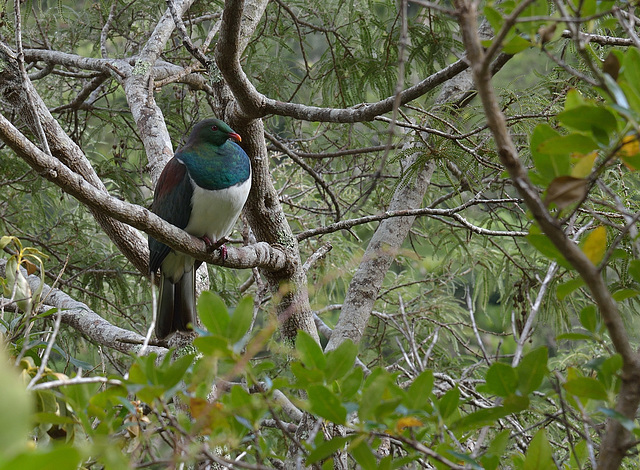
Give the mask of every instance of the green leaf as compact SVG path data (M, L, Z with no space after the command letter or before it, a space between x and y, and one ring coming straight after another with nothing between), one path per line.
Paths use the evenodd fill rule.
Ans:
M101 419L104 413L107 408L112 408L119 403L121 399L127 397L127 391L125 386L111 386L92 396L90 400L89 409L90 413L97 416Z
M364 438L357 438L349 447L350 453L362 469L373 469L377 468L377 462L375 457L371 449L368 444Z
M231 315L230 320L227 326L227 336L232 344L234 344L242 339L247 333L251 325L253 318L253 300L251 297L247 296L240 301Z
M135 391L138 398L142 401L148 404L153 403L155 399L157 399L163 396L166 390L163 386L157 385L154 386L150 385L141 388Z
M68 446L57 446L46 452L40 451L24 453L3 465L0 466L0 470L12 470L16 469L25 470L76 470L82 459L80 453L76 448Z
M228 356L231 352L229 346L229 342L227 338L219 335L213 336L202 336L194 339L193 343L196 348L206 356Z
M580 133L570 133L572 134L558 136L542 142L537 148L538 152L549 155L558 156L564 156L568 157L575 153L584 155L598 149L598 145L592 138ZM569 174L568 170L563 174ZM557 176L563 176L561 174Z
M546 235L539 233L534 233L532 225L530 232L526 237L528 242L545 257L558 263L559 265L568 269L573 269L572 265L569 263Z
M529 407L530 401L528 396L524 396L513 394L511 394L503 400L503 408L510 413L517 413L526 409Z
M26 448L29 434L32 429L31 418L33 407L32 398L27 392L23 383L16 369L11 366L5 354L4 345L0 351L0 397L0 415L5 423L0 429L0 446L1 452L0 461L11 457L20 451ZM21 466L15 466L17 470Z
M576 290L584 286L585 284L584 279L580 277L557 285L556 290L556 295L559 300L563 300L569 295Z
M618 82L629 102L630 107L636 112L640 112L640 54L637 48L628 48L623 57L619 73Z
M540 183L546 186L550 181L559 176L569 174L570 170L570 159L569 155L552 157L548 154L539 152L538 149L543 143L549 140L560 136L560 134L550 126L546 124L539 124L534 130L530 139L530 149L536 173L539 175Z
M203 324L209 332L215 335L225 336L226 335L230 317L225 304L219 296L210 291L203 291L198 299L197 306L199 317Z
M180 357L173 362L162 375L161 384L165 386L167 390L171 389L183 379L185 373L192 363L195 356L193 355L186 355L181 357Z
M628 48L623 56L620 72L620 75L630 84L635 86L635 90L640 96L640 51L636 48Z
M572 160L573 166L571 170L570 176L577 178L586 178L591 174L595 160L597 159L598 153L596 152L592 152L586 155L574 154Z
M614 79L608 74L604 74L604 80L607 88L610 92L614 99L617 105L621 108L625 109L629 109L629 104L624 93L620 87Z
M601 407L597 409L609 418L614 419L620 423L625 429L631 432L637 433L640 429L636 423L623 415L617 411L613 409Z
M341 395L344 400L349 400L356 394L360 387L362 383L364 378L364 374L363 370L359 367L355 367L352 372L345 377L340 383L340 387Z
M548 351L546 347L540 347L533 350L523 357L520 363L517 367L518 383L518 389L523 395L527 395L537 389L541 384L547 372Z
M635 260L635 259L631 261L630 261L629 265L628 270L629 275L637 282L640 283L640 260Z
M358 411L359 418L363 422L374 418L375 410L382 398L390 379L388 372L381 368L376 368L371 373L365 382L362 392L363 399L360 403Z
M509 444L510 434L510 430L504 430L496 435L495 436L489 445L485 454L480 459L485 470L495 470L499 467L500 462L504 460L505 452Z
M347 411L333 392L323 385L315 384L308 387L307 391L311 410L313 413L331 422L338 424L344 424L346 420Z
M616 290L616 291L612 293L612 296L615 301L620 302L624 300L638 296L640 293L640 291L636 289L626 288Z
M528 5L523 11L522 15L523 17L540 16L544 16L549 15L549 5L547 1L541 0L535 0Z
M620 156L620 158L625 165L632 171L636 171L640 170L640 154L636 154L632 156Z
M507 54L514 55L527 49L532 46L531 42L518 35L515 35L503 44L502 51Z
M616 130L617 126L615 115L607 109L601 106L593 105L582 105L562 112L557 115L557 119L563 124L568 127L581 131L593 132L594 128L600 129L606 133L609 134Z
M301 360L306 367L310 369L316 368L322 370L326 368L327 360L319 344L307 333L301 330L298 333L296 340L296 349L300 355Z
M517 390L518 384L518 377L515 369L505 363L495 362L489 369L486 376L486 384L490 393L502 397L506 397L512 394Z
M564 107L565 111L581 106L586 104L587 102L584 98L580 92L573 88L567 92L565 99Z
M502 14L494 8L490 6L485 6L483 10L486 18L489 22L492 27L494 31L499 31L501 28L504 21Z
M605 388L611 388L614 382L619 379L618 373L622 367L623 363L622 358L620 354L615 354L610 357L604 360L600 365L598 369L598 377L602 383Z
M50 412L41 412L39 413L35 413L31 416L34 422L39 424L44 423L60 425L67 424L71 424L76 422L72 417L68 416L62 416L56 413Z
M338 450L344 447L346 443L350 440L350 438L338 436L333 438L328 441L324 441L308 454L306 461L307 465L310 465L327 458L333 454Z
M494 455L503 456L506 449L509 444L509 441L511 433L507 428L494 437L487 450L487 452Z
M309 384L315 384L324 382L324 375L322 370L316 368L310 369L306 368L302 363L298 362L291 363L291 370L297 380L290 385L301 388L305 388L309 386Z
M96 394L100 387L100 384L75 384L73 385L64 386L59 389L64 395L67 401L77 410L85 410L89 404L91 397Z
M460 392L458 388L455 387L445 393L437 402L437 407L442 418L445 419L454 413L458 409L459 405Z
M326 364L325 371L327 383L328 383L341 378L353 369L358 348L351 340L346 340L339 345L335 350L331 351L326 354Z
M581 325L588 331L592 333L596 332L599 326L599 322L597 310L594 305L589 305L581 310L579 317Z
M416 377L412 383L408 388L406 392L406 396L404 401L406 406L410 409L417 410L425 410L430 404L430 400L432 393L434 382L433 370L426 370Z
M557 336L557 340L568 340L572 341L583 340L591 340L593 339L593 335L580 333L564 333Z
M13 241L14 241L14 237L10 236L2 236L0 239L0 251L4 250L4 249L7 245Z
M629 104L630 109L634 112L632 115L637 115L638 111L640 111L640 95L636 85L631 83L624 78L620 77L618 79L618 83L621 89L626 97ZM621 114L626 117L630 114L628 110L624 109L618 110L617 108L613 108Z
M593 378L587 377L579 377L567 381L563 384L563 388L569 393L580 398L587 398L597 400L608 400L608 395L604 387L601 382Z
M552 450L545 433L544 429L540 429L531 441L526 453L523 470L546 470L556 467L552 457Z

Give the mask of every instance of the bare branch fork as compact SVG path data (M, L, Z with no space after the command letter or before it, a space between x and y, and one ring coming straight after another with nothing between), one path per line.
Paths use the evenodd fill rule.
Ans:
M520 160L515 146L507 129L505 118L499 106L491 81L488 58L482 46L477 33L477 18L476 3L464 0L456 0L455 4L464 44L477 89L483 104L487 121L493 135L500 159L508 171L514 185L520 194L542 230L582 277L590 290L599 309L614 346L623 359L622 384L615 410L630 420L634 419L640 403L640 358L630 343L621 317L600 271L568 236L558 222L547 210L539 196L538 192L528 178L526 169ZM611 469L618 468L630 442L630 433L624 429L620 422L614 419L608 419L606 433L602 442L599 460L599 469Z

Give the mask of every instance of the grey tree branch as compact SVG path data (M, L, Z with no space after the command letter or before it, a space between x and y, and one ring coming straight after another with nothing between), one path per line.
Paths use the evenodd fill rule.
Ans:
M104 185L81 149L64 131L58 122L52 115L28 78L23 82L18 63L13 51L4 44L0 43L0 59L4 63L3 71L0 75L0 95L14 107L23 118L28 126L32 128L36 119L40 123L52 155L84 178L90 184L100 190L106 190ZM137 232L126 225L107 217L100 211L92 211L96 220L126 257L140 270L146 269L147 261L147 253L146 240ZM23 94L27 94L31 97L28 101Z
M59 311L61 322L75 329L95 343L117 350L124 353L137 352L141 347L144 337L134 332L120 328L110 323L90 309L86 304L75 300L61 290L53 288L46 284L43 287L41 298L47 303L40 308L41 313L56 307ZM42 279L34 275L29 275L23 270L25 276L33 292L39 288ZM148 346L147 353L157 353L160 357L167 353L167 349L156 346ZM0 258L0 277L6 277L5 272L7 261Z
M175 25L171 11L167 9L155 28L136 60L134 67L126 69L126 76L121 81L131 111L143 143L149 164L149 169L152 180L155 184L165 164L173 155L173 146L161 111L156 104L153 94L154 67L174 29ZM194 0L179 0L173 3L177 15L181 16L190 7Z
M79 174L72 171L59 161L45 154L15 128L4 116L0 113L0 138L42 176L52 182L87 206L119 221L146 232L174 249L190 254L196 258L209 263L236 268L244 268L259 267L275 271L282 270L287 264L285 253L265 243L259 243L246 247L238 248L228 247L227 258L223 260L218 252L211 253L207 251L204 242L171 225L146 209L114 198L106 192L90 184Z
M262 270L271 290L279 300L276 311L283 336L292 341L298 330L306 331L319 342L308 298L306 272L304 271L297 240L292 232L279 201L278 194L273 184L265 140L263 121L244 111L252 106L247 104L254 95L243 94L239 82L244 81L245 85L252 87L240 66L240 54L247 43L267 4L265 0L246 2L233 0L226 2L215 52L216 63L225 81L218 84L220 96L217 112L227 120L243 137L242 145L252 161L252 188L245 209L248 221L257 239L279 247L286 253L288 262L286 270L275 272Z
M420 208L435 167L432 161L427 164L411 179L397 188L385 214L405 213L407 216L384 218L371 239L360 264L351 282L342 307L339 320L326 347L327 350L336 349L345 339L350 339L356 343L360 341L386 274L398 251L409 232L417 215L427 210L438 210ZM459 96L469 90L472 84L467 72L458 74L455 79L447 83L436 100L436 104L442 104ZM412 152L402 160L402 168L409 168L414 165L418 156L418 152ZM448 215L457 214L455 210Z

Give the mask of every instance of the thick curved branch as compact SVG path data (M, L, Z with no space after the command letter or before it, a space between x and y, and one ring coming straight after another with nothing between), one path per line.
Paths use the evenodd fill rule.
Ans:
M24 49L25 62L43 62L49 65L57 65L72 68L77 68L115 75L122 79L128 75L140 56L134 56L123 59L111 59L89 58L60 51L37 49ZM192 72L188 69L162 60L156 60L152 68L152 74L155 80L159 81L173 77L179 77L176 81L189 85L192 89L203 91L209 94L214 93L204 76Z
M86 304L75 300L59 289L53 289L45 283L40 297L47 303L40 308L42 312L55 308L59 309L62 323L67 324L81 333L95 343L126 353L137 353L143 345L144 337L132 331L115 326L90 309ZM33 293L38 290L41 282L40 277L33 275L27 275L26 271L23 271ZM169 351L165 348L156 346L148 346L147 351L163 356ZM0 259L0 277L4 278L6 274L6 259Z
M165 221L145 208L122 201L88 183L81 175L72 171L59 161L45 154L15 128L4 116L0 114L0 138L42 176L52 182L90 208L145 232L174 249L190 254L195 258L213 264L236 268L245 268L258 267L271 271L277 271L285 268L287 260L283 252L270 246L266 242L240 248L228 247L227 258L223 260L219 252L209 253L203 241L192 236Z
M175 29L175 25L171 11L167 9L162 17L155 26L154 30L138 56L134 67L121 82L125 92L126 98L140 135L149 164L149 170L153 183L157 181L166 163L173 155L173 147L162 112L157 105L153 95L154 67L172 33ZM177 16L181 16L190 7L194 0L183 0L172 3Z
M370 121L377 116L391 111L396 101L403 105L423 95L444 82L457 75L468 67L466 60L461 59L446 67L415 85L400 92L398 96L394 95L374 103L365 103L342 109L317 107L279 101L271 99L258 92L244 72L240 64L240 54L237 46L240 30L244 0L230 0L225 2L225 6L219 40L215 50L216 62L229 87L237 100L239 115L245 118L259 118L271 114L286 116L309 121L348 123Z
M53 156L57 158L72 170L81 175L90 184L99 190L106 191L104 184L79 146L69 137L49 111L46 105L28 79L24 82L19 70L18 62L14 52L5 45L0 43L0 58L4 65L0 80L0 94L13 106L24 121L32 130L38 122L44 133L44 137ZM139 233L127 226L107 217L100 211L92 211L95 219L114 243L122 252L139 270L144 271L147 262L146 249L146 242ZM25 94L29 94L31 99L25 99Z
M621 317L606 285L599 271L576 244L566 235L557 219L551 215L540 198L539 193L529 180L526 168L519 159L517 150L508 131L505 119L491 83L491 76L483 63L484 53L477 32L474 6L461 0L455 2L460 10L460 21L465 45L478 91L482 101L487 121L495 140L500 160L508 171L514 184L543 231L584 279L594 295L611 335L615 349L628 361L638 361L637 357L629 342Z
M279 300L276 311L279 321L281 331L286 339L292 341L299 330L306 331L319 342L308 298L306 272L304 271L297 240L293 234L278 199L278 193L274 187L265 140L264 126L262 120L237 111L246 105L238 105L237 101L247 96L236 96L229 81L244 80L250 85L239 66L239 56L248 43L267 5L268 0L253 0L239 3L235 2L226 3L221 22L220 34L215 53L216 62L227 83L222 81L216 84L218 95L215 105L215 111L243 136L242 145L252 161L252 187L245 209L249 223L257 239L282 248L287 255L287 269L277 273L262 270L269 287L277 296ZM230 67L235 70L243 74L238 77L233 71L229 76ZM227 64L227 60L231 60L234 64Z

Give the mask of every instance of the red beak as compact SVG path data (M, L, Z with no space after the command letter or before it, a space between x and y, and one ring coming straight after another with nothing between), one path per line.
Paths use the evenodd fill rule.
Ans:
M235 133L231 132L233 133L229 133L229 138L231 138L238 142L241 142L241 138L239 134Z

